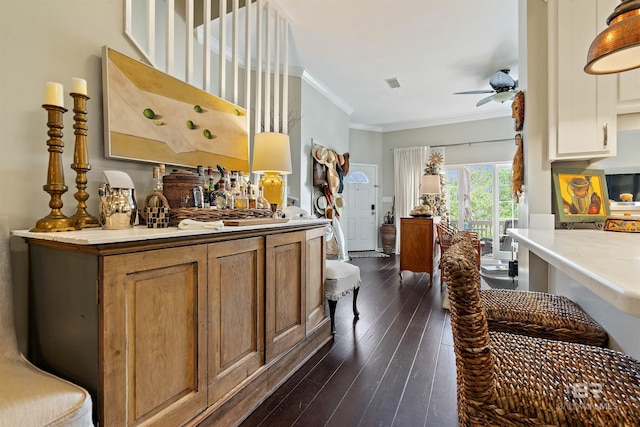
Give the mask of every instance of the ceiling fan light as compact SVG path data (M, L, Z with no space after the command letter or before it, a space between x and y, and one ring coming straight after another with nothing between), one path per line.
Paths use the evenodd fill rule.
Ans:
M500 92L493 95L493 100L496 102L504 103L505 102L513 99L515 93L510 91L506 91L504 92Z
M640 0L624 0L615 10L607 20L608 27L597 36L592 43L588 52L586 65L584 71L590 74L607 74L625 71L640 67Z

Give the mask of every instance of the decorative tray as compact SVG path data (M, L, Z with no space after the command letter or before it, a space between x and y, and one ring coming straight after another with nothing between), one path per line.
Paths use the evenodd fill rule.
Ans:
M631 232L636 233L640 233L640 218L636 217L608 217L605 222L604 229L606 231Z
M188 219L205 222L223 220L233 220L253 218L271 218L273 214L270 209L216 209L194 208L176 208L170 210L170 226L176 226L184 219Z
M285 223L290 220L287 218L246 218L248 219L223 220L224 226L238 226L257 225L270 224L281 223Z

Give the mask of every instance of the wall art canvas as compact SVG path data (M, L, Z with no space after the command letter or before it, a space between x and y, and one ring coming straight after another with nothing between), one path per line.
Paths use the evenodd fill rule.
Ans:
M103 50L103 74L105 133L105 157L189 167L222 165L225 169L249 172L249 152L248 121L245 109L157 70L139 61L128 57L105 46Z
M602 170L556 168L552 170L554 190L556 205L556 213L561 223L592 222L603 223L610 213L608 193L604 171Z

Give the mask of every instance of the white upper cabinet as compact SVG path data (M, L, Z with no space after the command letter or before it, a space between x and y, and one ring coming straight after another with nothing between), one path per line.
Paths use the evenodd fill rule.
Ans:
M606 19L618 3L618 0L548 0L549 41L549 160L590 160L616 156L617 132L616 116L617 92L617 78L616 74L596 76L588 74L583 71L589 46L596 35L606 27Z
M618 74L617 108L618 114L635 113L640 112L640 69L635 69L624 72Z

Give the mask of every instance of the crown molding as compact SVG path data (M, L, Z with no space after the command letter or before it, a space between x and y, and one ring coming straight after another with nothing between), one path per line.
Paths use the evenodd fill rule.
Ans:
M482 120L505 117L510 117L510 113L502 111L496 111L492 112L460 116L446 117L434 119L428 119L394 123L381 125L382 129L382 132L389 132L436 126L475 121Z
M315 89L322 94L331 101L339 108L344 111L347 115L351 115L354 109L332 91L318 79L305 69L302 74L301 78Z
M369 131L382 133L384 130L382 126L375 126L357 123L350 123L349 126L350 129Z

